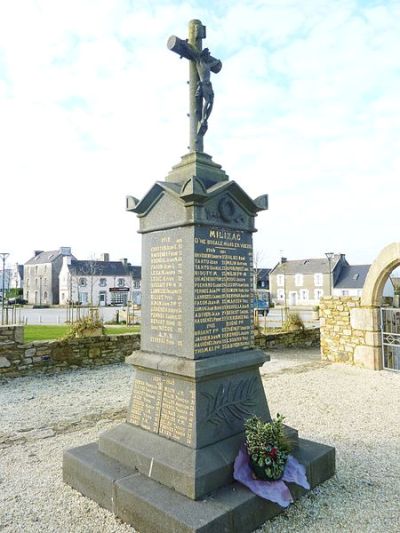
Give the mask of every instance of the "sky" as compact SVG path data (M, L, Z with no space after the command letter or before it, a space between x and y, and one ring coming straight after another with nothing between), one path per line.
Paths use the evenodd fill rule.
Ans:
M211 1L129 0L0 0L0 251L10 253L9 263L26 263L35 249L50 250L69 245L78 259L94 258L107 251L114 261L126 256L132 264L140 264L141 241L136 215L125 211L125 196L143 197L155 181L162 181L188 148L188 62L167 50L166 43L170 34L186 38L189 19L200 19L207 27L206 47L224 64L220 73L211 77L216 98L205 138L205 151L252 197L269 194L269 210L258 214L254 242L261 266L274 267L282 254L289 259L323 257L325 252L344 253L351 264L371 263L386 244L400 240L399 208L400 144L400 0L227 0Z

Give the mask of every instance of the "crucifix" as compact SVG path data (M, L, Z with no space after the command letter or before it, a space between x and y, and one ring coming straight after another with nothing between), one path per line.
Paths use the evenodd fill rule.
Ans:
M191 20L189 23L189 38L184 40L172 35L168 40L167 45L168 49L189 60L190 70L189 82L190 106L189 110L190 124L190 129L189 148L191 152L196 151L201 153L204 149L203 138L208 128L208 119L212 111L214 99L214 94L210 78L212 73L218 73L222 67L222 61L212 57L207 47L203 50L202 45L202 41L206 36L206 27L198 20Z

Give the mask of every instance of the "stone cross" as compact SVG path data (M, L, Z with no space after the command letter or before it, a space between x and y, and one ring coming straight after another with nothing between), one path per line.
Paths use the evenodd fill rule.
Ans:
M211 72L218 73L222 67L222 62L211 56L208 48L202 49L202 41L206 36L206 27L202 24L200 20L191 20L189 23L189 39L183 40L173 35L168 39L167 46L170 50L189 60L190 70L189 84L190 102L190 109L189 113L190 121L190 131L189 148L191 152L203 152L204 146L203 139L208 127L208 118L210 115L213 107L214 95L210 79Z

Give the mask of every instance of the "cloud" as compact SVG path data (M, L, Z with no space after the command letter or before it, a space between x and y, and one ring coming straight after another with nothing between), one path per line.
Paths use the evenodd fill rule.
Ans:
M267 262L274 263L282 247L289 257L320 255L327 248L354 254L360 263L373 260L373 252L396 238L397 217L394 193L400 169L398 146L400 115L398 59L400 42L397 25L400 9L398 1L358 2L354 0L292 2L288 1L234 0L211 5L203 2L88 1L25 1L23 18L16 3L3 3L0 8L0 137L1 148L0 173L4 179L3 194L8 198L18 198L18 210L27 222L15 216L15 201L2 203L2 218L13 222L2 243L22 262L34 247L53 249L62 244L71 245L80 257L107 249L115 257L126 256L138 263L140 240L135 234L137 221L123 210L125 194L141 197L156 180L162 180L185 152L188 141L188 63L166 49L166 40L172 33L185 38L189 19L199 18L207 25L207 45L223 62L223 70L212 78L216 97L205 142L206 151L253 197L269 192L271 211L259 215L257 242L268 250Z

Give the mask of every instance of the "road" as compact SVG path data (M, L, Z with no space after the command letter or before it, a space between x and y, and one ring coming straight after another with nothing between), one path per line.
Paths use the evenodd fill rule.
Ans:
M66 308L33 309L26 307L17 307L15 311L11 308L5 310L5 323L8 310L8 323L26 324L33 325L41 324L50 325L63 324L70 321L70 310ZM117 312L125 308L113 307L100 307L99 310L100 317L106 322L114 322L116 319ZM86 316L89 312L88 308L82 308L78 310L75 307L73 316L74 320L78 318L77 313L78 311L81 317Z
M15 318L13 308L9 308L8 313L8 323L28 324L32 325L43 324L51 325L52 324L63 324L69 321L70 310L63 308L33 309L26 307L20 307L15 310L16 314ZM260 317L260 326L265 327L280 327L285 318L284 309L279 309L271 308L267 318ZM126 308L114 307L99 307L100 317L106 322L114 322L118 311L124 311ZM300 316L307 327L318 326L320 321L313 319L313 312L309 310L296 311ZM88 312L88 308L79 309L81 316L85 316ZM140 311L135 310L135 317L140 317ZM74 309L74 319L78 318L76 309ZM5 308L5 321L6 323L7 310Z

